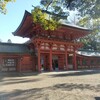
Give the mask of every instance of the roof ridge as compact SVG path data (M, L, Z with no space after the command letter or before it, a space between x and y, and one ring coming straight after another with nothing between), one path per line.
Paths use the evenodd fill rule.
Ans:
M20 43L13 43L1 42L0 45L27 45L23 43L22 44Z

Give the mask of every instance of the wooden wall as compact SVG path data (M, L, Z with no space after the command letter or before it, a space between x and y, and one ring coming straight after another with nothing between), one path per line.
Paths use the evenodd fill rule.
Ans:
M78 69L87 69L100 68L100 57L92 57L84 56L80 55L82 56L78 55L77 58L77 65Z
M22 56L22 58L20 60L20 67L21 67L20 71L32 71L33 69L33 62L34 64L33 59L31 56Z
M35 57L32 56L28 54L0 54L0 71L12 71L14 70L8 70L4 69L5 66L3 64L3 60L6 59L16 59L16 63L15 61L16 65L17 66L14 66L16 70L14 71L20 72L32 71L36 71L36 65L35 67L36 63L35 65L36 60ZM9 65L8 67L10 67ZM7 66L6 67L7 69ZM13 66L12 65L12 67L13 67Z

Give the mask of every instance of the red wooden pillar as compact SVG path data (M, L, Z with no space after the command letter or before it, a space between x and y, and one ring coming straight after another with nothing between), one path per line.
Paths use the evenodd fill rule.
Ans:
M90 59L88 59L88 64L87 65L89 69L90 67Z
M80 64L82 67L82 57L80 60Z
M77 70L77 66L76 57L76 53L74 49L73 61L74 65L72 66L74 66L74 70Z
M65 58L66 70L68 70L68 57L67 50L67 46L65 49Z
M80 56L80 65L82 69L82 58Z
M41 59L40 54L40 46L38 46L38 72L41 72L41 68L40 57Z
M52 65L52 45L50 45L50 54L49 58L50 62L49 60L50 64L50 67L49 65L50 68L49 67L50 70L51 72L53 70Z
M21 56L20 61L20 66L19 70L21 73L22 69L22 60L23 60Z

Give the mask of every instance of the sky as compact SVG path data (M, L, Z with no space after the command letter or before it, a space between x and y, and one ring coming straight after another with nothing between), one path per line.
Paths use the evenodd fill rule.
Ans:
M13 32L17 29L21 22L23 18L25 11L26 10L30 12L31 12L32 8L33 9L32 5L34 6L38 6L40 3L39 4L40 0L15 0L17 1L13 3L9 3L6 8L7 8L7 12L5 16L5 14L1 14L0 12L0 41L5 42L7 42L9 38L10 40L11 38L12 43L23 43L27 41L29 39L25 38L19 37L17 36L15 36L11 33ZM72 17L74 13L72 11Z
M0 13L0 41L5 42L7 42L9 38L10 40L11 38L12 43L23 43L28 40L27 38L23 38L15 36L13 36L12 32L13 32L17 29L21 22L23 18L25 10L29 11L30 13L33 8L32 5L36 6L39 5L40 0L15 0L17 1L13 3L9 3L6 8L7 8L7 14L5 15Z

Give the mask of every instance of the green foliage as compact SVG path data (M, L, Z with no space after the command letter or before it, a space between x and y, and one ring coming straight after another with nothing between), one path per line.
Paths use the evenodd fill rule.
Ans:
M95 18L99 18L100 16L100 0L41 0L41 4L46 8L44 9L48 9L54 11L56 13L57 13L62 9L64 13L65 8L66 9L73 10L77 9L80 13L80 15L84 17L84 16L88 15L92 18L94 19ZM57 9L54 7L59 7Z
M83 26L87 25L89 19L90 18L86 16L82 18L81 18L77 24L80 26L85 27Z
M39 7L35 7L33 11L32 12L33 20L37 25L38 23L46 30L55 30L59 25L59 23L55 20L50 17L47 13L43 12L42 11Z
M51 28L50 27L56 26L58 25L54 24L55 23L61 19L61 16L68 16L68 10L73 10L77 9L79 11L79 15L81 18L78 24L78 25L83 27L85 26L89 28L93 29L92 33L87 36L84 38L80 39L80 41L84 43L84 47L82 48L96 50L100 50L100 44L99 46L100 38L100 34L99 36L100 32L100 0L41 0L41 4L44 10L51 12L52 15L61 15L60 17L58 16L53 16L49 17L52 18L51 23L49 22L51 21L43 20L45 17L40 16L43 18L38 18L38 16L34 18L41 19L42 19L42 21L38 20L35 22L40 22L43 27L47 30ZM67 20L67 17L64 18ZM52 29L54 29L53 27Z
M84 47L82 48L87 49L96 50L100 50L100 44L99 46L100 42L100 18L98 17L94 18L89 15L87 16L85 16L81 18L78 24L80 26L84 26L82 27L87 26L89 26L87 27L92 29L91 35L90 33L88 36L87 36L81 39L81 43L82 41L84 43Z
M17 0L0 0L0 12L6 14L7 8L6 10L6 5L10 2L15 2Z
M92 33L95 34L99 33L100 31L100 18L92 19L90 17L86 17L86 16L82 18L81 18L77 24L80 26L84 26L82 27L87 26L89 26L87 27L92 29Z
M43 7L45 7L42 9L45 9L56 14L63 15L67 15L68 17L68 8L69 10L73 10L77 9L79 12L79 14L82 18L79 23L80 23L81 26L83 26L87 24L89 22L86 22L90 19L94 19L92 20L100 18L100 0L41 0L41 2L40 2ZM52 16L52 18L57 20L57 21L61 19L61 17ZM66 19L67 21L67 18Z
M90 28L91 27L92 28L92 31L91 34L88 35L89 35L81 39L81 42L83 42L84 43L84 47L83 47L84 49L91 49L91 50L100 50L100 45L99 45L100 44L100 18L97 19L91 19L92 20L91 23L87 22L90 21L90 19L88 19L88 17L85 17L79 21L80 26L85 26L88 23ZM93 23L91 24L91 23Z
M53 18L54 19L58 21L61 19L66 19L66 21L69 14L69 12L64 9L63 6L63 2L61 2L65 0L41 0L41 4L43 7L43 9L48 11L51 12L51 15L55 15L57 16L52 16ZM59 15L61 16L58 16Z
M60 25L59 20L62 19L67 19L68 15L68 12L64 11L62 7L61 6L61 1L59 0L41 0L41 6L42 4L41 10L39 7L35 7L33 11L32 12L34 22L37 23L41 24L42 27L46 30L53 30L58 29L56 28Z

